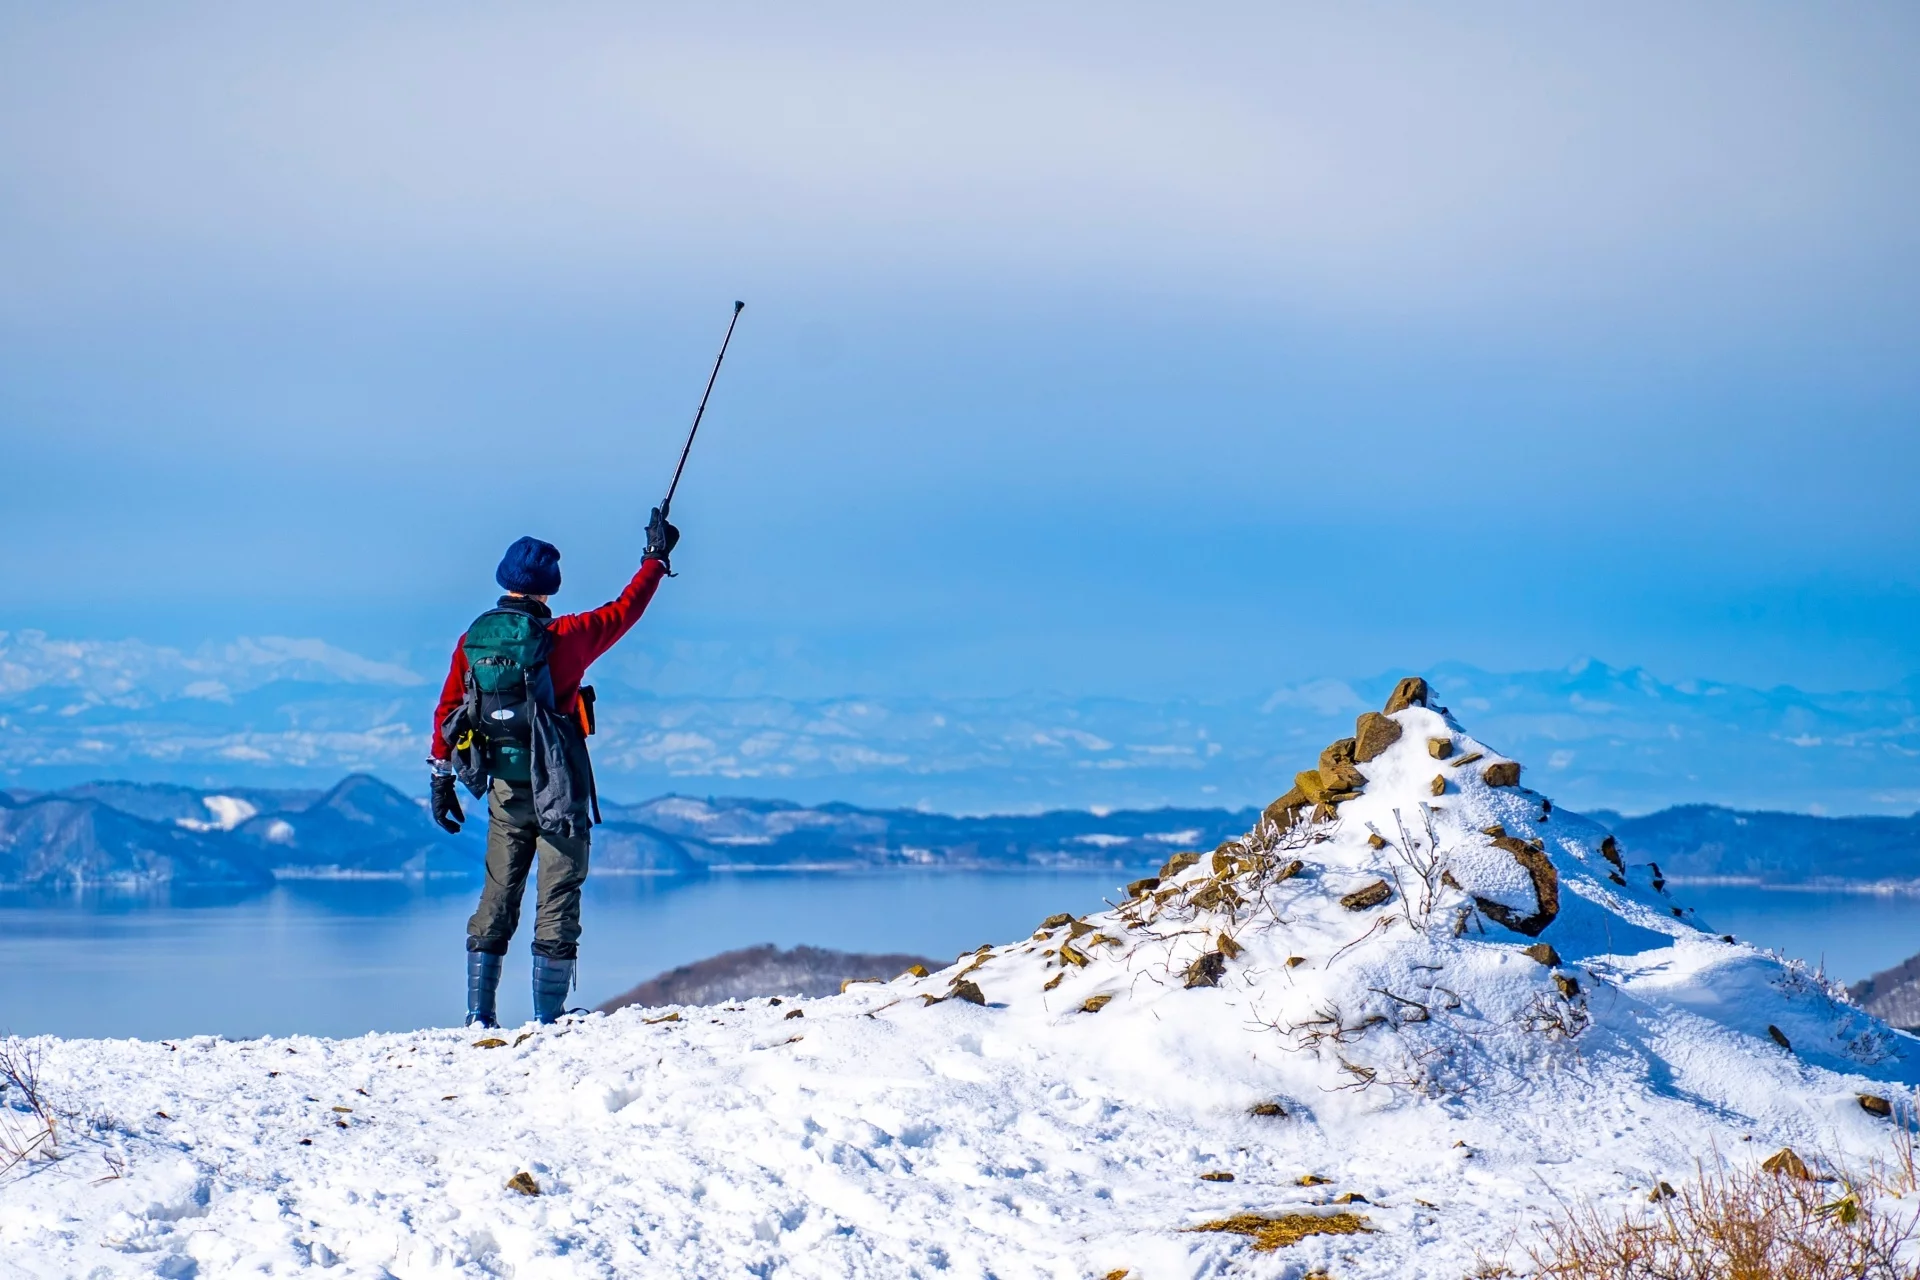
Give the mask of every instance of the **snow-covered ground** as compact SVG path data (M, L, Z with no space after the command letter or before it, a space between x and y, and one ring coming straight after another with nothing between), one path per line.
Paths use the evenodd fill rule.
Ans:
M1485 1257L1519 1261L1533 1223L1567 1200L1630 1208L1716 1154L1745 1165L1788 1145L1862 1167L1891 1155L1895 1123L1868 1113L1858 1095L1889 1097L1902 1117L1920 1066L1914 1039L1889 1030L1803 968L1708 933L1659 889L1657 871L1610 862L1602 829L1487 770L1506 761L1440 711L1412 705L1390 716L1400 735L1378 755L1337 743L1312 781L1345 797L1314 814L1310 805L1169 873L1114 910L1053 923L938 972L821 999L618 1013L499 1034L438 1029L349 1040L37 1041L47 1096L66 1112L56 1161L33 1160L0 1177L0 1276L275 1276L309 1270L337 1276L1100 1277L1125 1268L1132 1280L1209 1276L1463 1277ZM1368 1234L1320 1235L1262 1254L1243 1236L1187 1230L1233 1213L1363 1213ZM508 1189L524 1171L540 1194Z

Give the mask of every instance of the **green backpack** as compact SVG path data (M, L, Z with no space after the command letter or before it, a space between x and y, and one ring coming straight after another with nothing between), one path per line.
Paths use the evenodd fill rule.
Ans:
M583 839L598 820L597 797L583 723L557 712L548 661L553 639L543 619L513 608L496 608L475 619L462 645L468 667L463 701L447 716L439 731L450 749L455 773L476 797L484 796L492 780L531 786L538 825L543 832ZM579 699L583 722L590 715L591 691L583 687Z

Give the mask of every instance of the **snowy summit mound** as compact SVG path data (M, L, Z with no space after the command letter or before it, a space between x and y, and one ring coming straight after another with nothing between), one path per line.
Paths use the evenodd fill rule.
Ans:
M944 971L851 987L839 997L719 1008L637 1009L495 1036L446 1030L338 1041L34 1042L50 1101L86 1122L62 1122L58 1162L31 1160L0 1178L0 1272L32 1276L289 1274L308 1268L355 1276L1027 1276L1074 1280L1126 1270L1131 1280L1197 1275L1460 1278L1489 1259L1519 1262L1533 1223L1568 1201L1624 1211L1716 1156L1744 1168L1787 1146L1859 1167L1890 1154L1916 1068L1915 1041L1871 1017L1808 968L1714 935L1666 894L1657 866L1625 864L1606 831L1523 786L1520 765L1472 736L1411 679L1318 760L1243 839L1177 856L1098 913L1051 916L1029 938L971 953ZM1295 1218L1292 1231L1257 1241L1230 1225L1242 1214Z

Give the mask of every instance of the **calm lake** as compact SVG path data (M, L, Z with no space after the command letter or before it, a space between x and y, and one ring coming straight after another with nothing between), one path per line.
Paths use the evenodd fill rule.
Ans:
M363 882L284 882L268 894L232 903L139 903L111 900L55 901L0 898L0 1032L97 1037L288 1034L343 1035L458 1023L464 1011L464 928L477 888L471 884ZM578 1004L589 1007L673 966L742 946L811 944L853 951L904 951L946 959L980 944L1020 938L1051 912L1097 910L1127 876L1123 872L983 873L892 871L883 873L726 875L694 880L600 876L588 881ZM1920 951L1920 898L1676 885L1675 900L1692 905L1713 928L1814 961L1842 980L1853 981ZM524 922L502 986L501 1014L509 1025L526 1019L529 925Z

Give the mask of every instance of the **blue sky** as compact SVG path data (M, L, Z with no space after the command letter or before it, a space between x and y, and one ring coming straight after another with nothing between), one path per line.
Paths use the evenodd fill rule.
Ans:
M1920 673L1920 409L1916 111L1920 13L1899 4L1832 10L1746 4L1565 9L1217 6L1204 22L1154 6L702 7L697 14L610 6L0 7L0 540L0 626L181 644L241 635L307 635L424 666L488 600L499 549L525 531L562 546L566 608L596 604L625 580L734 297L750 304L677 509L687 543L638 644L702 658L675 666L695 692L1252 695L1291 681L1459 659L1493 670L1554 666L1583 656L1756 684L1875 688Z

